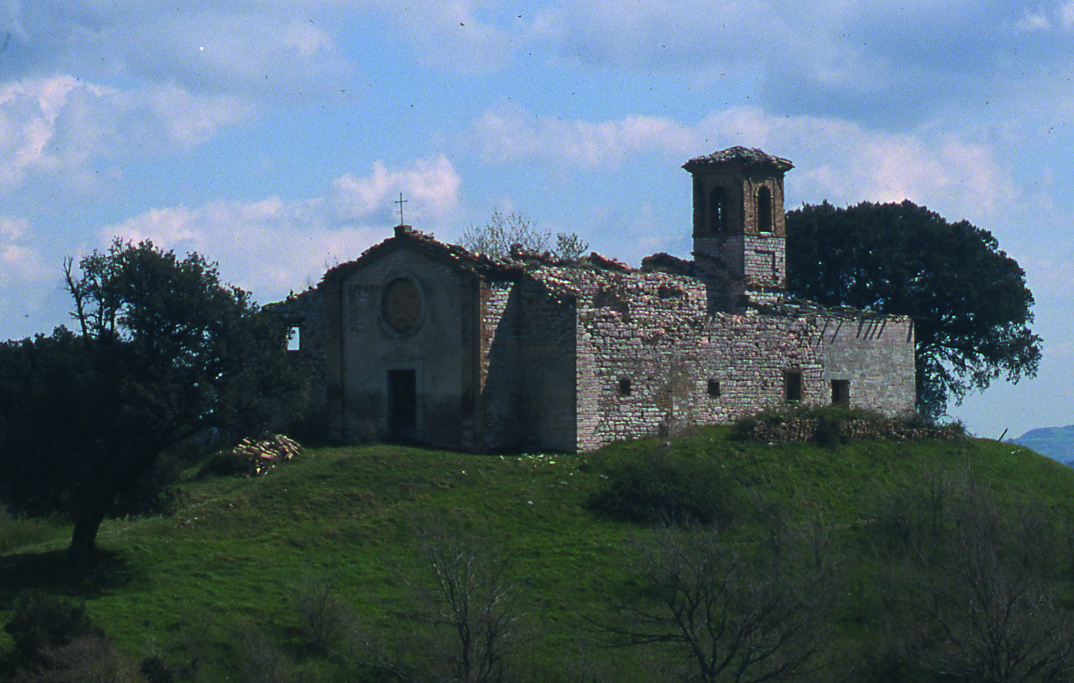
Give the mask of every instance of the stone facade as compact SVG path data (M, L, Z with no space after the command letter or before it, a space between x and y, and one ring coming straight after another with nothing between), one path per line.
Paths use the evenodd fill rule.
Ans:
M400 439L469 450L530 450L587 451L620 439L664 433L689 425L727 423L742 415L787 404L820 405L837 402L896 416L914 411L914 331L910 319L825 309L786 296L783 176L791 162L753 150L735 148L689 161L684 167L694 175L694 261L686 261L662 254L647 258L639 270L596 255L569 264L531 253L497 261L435 240L404 225L356 260L330 269L318 286L270 307L300 331L300 349L291 353L310 368L316 406L329 436L341 440Z

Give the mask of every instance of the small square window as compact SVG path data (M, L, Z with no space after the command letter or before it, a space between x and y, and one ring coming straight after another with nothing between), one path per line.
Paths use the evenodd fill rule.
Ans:
M794 402L801 401L803 392L802 381L802 375L801 371L794 370L785 372L785 400L788 402Z
M618 394L621 396L629 396L631 393L631 380L626 378L622 378L618 380Z
M831 404L848 406L850 402L850 380L831 380Z
M719 380L713 379L709 379L707 383L707 392L710 397L716 398L721 396L721 389Z

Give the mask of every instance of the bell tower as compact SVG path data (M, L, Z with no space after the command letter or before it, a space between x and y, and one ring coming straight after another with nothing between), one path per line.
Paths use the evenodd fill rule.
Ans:
M717 308L728 310L740 307L746 300L761 301L777 297L786 287L784 200L783 174L794 166L789 160L767 154L757 149L734 147L708 155L690 159L683 167L693 177L693 253L698 270L705 276L719 281L711 299Z

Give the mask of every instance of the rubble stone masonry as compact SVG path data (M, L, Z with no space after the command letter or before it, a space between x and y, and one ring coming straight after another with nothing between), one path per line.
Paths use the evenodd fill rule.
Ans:
M436 240L406 226L356 259L331 269L317 287L267 307L300 331L300 348L290 353L309 371L315 415L321 415L327 436L340 440L395 439L461 449L587 451L624 438L671 433L685 426L724 423L766 409L840 403L897 417L915 410L914 326L908 318L829 309L792 299L784 291L786 265L782 179L791 162L753 150L734 148L688 161L695 185L694 261L661 254L648 258L640 271L596 254L569 264L522 252L496 260Z

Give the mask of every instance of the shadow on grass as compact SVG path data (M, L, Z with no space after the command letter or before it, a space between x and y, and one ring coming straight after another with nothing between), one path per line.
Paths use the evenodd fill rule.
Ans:
M89 569L76 569L68 564L65 549L40 553L13 554L0 556L0 610L12 610L17 595L27 590L36 590L80 600L92 599L101 596L111 590L127 586L137 579L141 571L126 560L120 552L108 551L98 551L96 566Z

